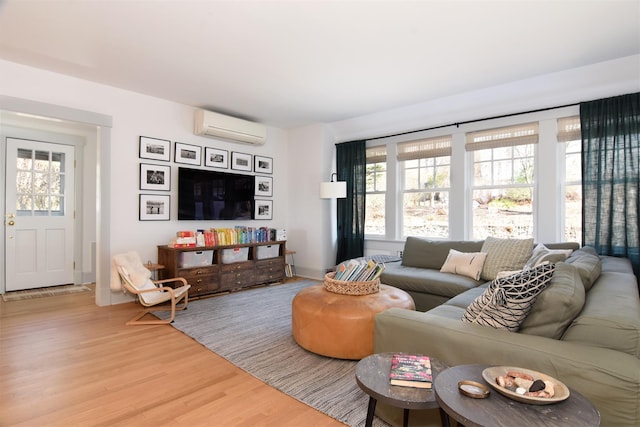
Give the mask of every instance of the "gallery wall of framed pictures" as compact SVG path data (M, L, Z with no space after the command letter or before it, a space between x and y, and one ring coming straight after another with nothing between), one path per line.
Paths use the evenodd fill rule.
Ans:
M171 173L172 163L179 165L203 166L207 168L225 169L253 173L255 177L254 204L254 220L271 220L273 216L273 200L269 199L273 196L273 158L246 153L226 150L209 146L202 146L175 141L173 145L170 140L145 136L139 136L139 188L141 192L139 196L139 221L170 221L171 192ZM170 155L173 147L173 157Z

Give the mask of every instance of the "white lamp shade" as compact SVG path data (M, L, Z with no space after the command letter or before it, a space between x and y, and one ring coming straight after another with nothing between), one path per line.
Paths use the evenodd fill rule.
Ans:
M333 181L331 182L324 182L320 183L320 198L325 199L346 198L346 181Z

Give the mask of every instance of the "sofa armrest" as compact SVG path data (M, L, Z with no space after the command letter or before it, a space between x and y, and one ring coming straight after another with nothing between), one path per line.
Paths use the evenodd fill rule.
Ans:
M408 352L425 354L439 359L452 366L466 364L509 365L540 371L558 379L587 397L600 411L604 425L632 425L640 419L640 359L618 351L531 335L520 334L462 322L460 319L464 310L458 307L444 305L425 313L399 309L388 309L375 317L374 352Z

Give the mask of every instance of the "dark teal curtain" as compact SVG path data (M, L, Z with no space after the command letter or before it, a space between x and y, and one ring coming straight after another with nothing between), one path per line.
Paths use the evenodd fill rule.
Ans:
M639 169L640 165L640 92L580 104L580 113L582 140L583 194L583 245L594 247L599 254L626 257L631 260L636 276L640 271L640 247L638 194L640 189Z
M336 153L337 175L338 181L346 181L347 191L347 198L337 200L337 249L336 264L349 259L360 257L364 255L364 234L366 182L366 153L365 140L336 144Z

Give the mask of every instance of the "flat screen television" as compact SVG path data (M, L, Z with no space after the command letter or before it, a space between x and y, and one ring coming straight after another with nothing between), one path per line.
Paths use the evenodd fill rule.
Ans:
M253 219L255 182L255 176L180 167L178 175L178 220L246 220Z

